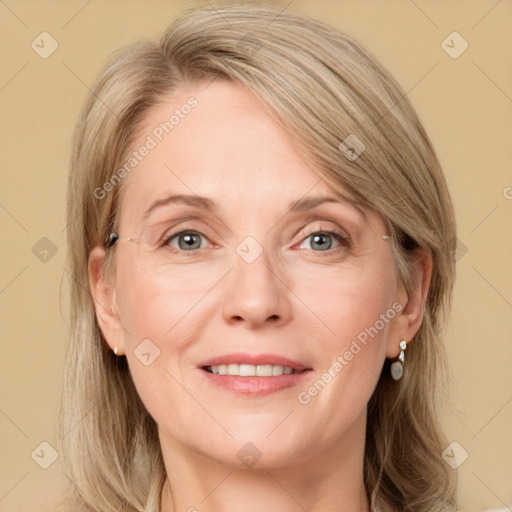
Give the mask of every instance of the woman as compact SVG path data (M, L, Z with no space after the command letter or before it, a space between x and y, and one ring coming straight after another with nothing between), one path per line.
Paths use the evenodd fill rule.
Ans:
M455 269L456 234L453 208L440 165L427 135L407 97L387 71L353 39L324 24L300 14L267 7L235 6L186 12L164 34L159 44L137 42L117 53L100 74L84 106L75 132L68 195L69 271L71 275L71 333L62 404L61 438L65 474L73 484L70 493L72 506L83 511L352 511L448 511L456 507L456 476L441 456L447 445L435 409L446 373L442 334L450 305Z

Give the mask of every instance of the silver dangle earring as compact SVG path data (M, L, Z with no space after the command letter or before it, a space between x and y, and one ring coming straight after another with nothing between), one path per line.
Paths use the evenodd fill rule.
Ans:
M396 381L400 380L403 374L403 366L405 358L404 352L407 346L407 342L405 340L401 340L399 346L401 350L397 361L393 362L390 369L392 378Z

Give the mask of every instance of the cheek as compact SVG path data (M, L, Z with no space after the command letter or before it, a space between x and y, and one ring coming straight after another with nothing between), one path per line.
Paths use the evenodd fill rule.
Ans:
M393 312L392 307L396 294L396 283L393 270L385 259L381 262L367 262L361 265L355 265L328 269L320 274L312 275L301 273L301 280L297 279L291 288L297 291L296 295L306 307L300 308L307 313L310 321L316 323L318 328L317 332L323 332L325 340L330 340L333 347L340 348L376 323L380 317L391 309L390 318ZM382 321L377 324L378 331L386 332L389 321L382 325Z
M176 405L189 399L183 393L173 376L179 381L182 381L180 364L183 360L191 343L199 336L201 328L201 320L197 318L202 303L198 305L199 299L205 294L204 286L198 284L176 289L176 284L166 282L130 265L118 265L117 284L116 289L123 328L123 336L127 358L132 376L139 395L153 417L158 418L158 414L172 404Z
M164 307L168 311L164 304L170 299L164 296L152 287L148 281L137 277L132 278L124 281L119 287L119 297L118 301L121 319L125 328L125 341L131 345L140 341L141 338L156 338L162 335L162 319L166 318L166 314L164 314ZM156 322L157 317L161 322Z
M395 300L396 284L393 271L387 267L369 264L362 268L334 272L314 282L310 280L303 282L301 293L303 297L308 297L315 317L309 316L309 326L303 325L315 342L320 361L318 378L327 385L323 388L321 382L317 387L319 391L313 400L326 410L332 410L332 403L337 404L339 414L333 414L330 419L340 421L346 413L359 410L369 399L379 376L385 357L387 332L396 314L392 306Z
M306 404L322 417L326 428L326 434L338 431L340 425L349 424L367 403L376 385L385 356L387 331L395 314L393 307L393 281L385 274L367 268L365 272L353 273L347 272L324 280L323 292L316 286L303 287L303 293L313 299L315 318L309 318L310 323L307 328L305 321L304 329L315 342L318 361L316 380L309 387L300 390L299 403Z
M119 283L119 308L124 327L123 334L127 359L134 384L138 394L149 413L158 423L172 424L172 411L186 407L187 414L183 420L191 429L201 413L195 409L189 398L177 382L182 382L182 377L175 364L187 348L186 336L182 329L186 323L187 303L182 294L177 295L170 290L153 282L142 273L128 272Z
M183 279L172 281L161 279L142 270L128 267L119 271L118 300L121 318L126 329L125 336L129 344L136 343L145 338L153 338L160 341L167 338L180 329L182 320L193 311L201 297L205 292L205 288L200 279L187 281L191 284L183 285ZM176 281L182 284L177 285Z

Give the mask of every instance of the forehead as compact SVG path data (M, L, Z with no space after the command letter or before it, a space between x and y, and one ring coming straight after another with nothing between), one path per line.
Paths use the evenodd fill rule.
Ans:
M129 154L137 153L137 164L122 182L121 220L134 226L152 203L170 194L189 194L214 198L219 205L245 209L249 207L274 209L287 208L290 202L306 195L333 195L333 191L314 169L290 134L275 121L262 104L247 88L226 80L218 79L211 81L184 86L149 110L138 129L130 148Z

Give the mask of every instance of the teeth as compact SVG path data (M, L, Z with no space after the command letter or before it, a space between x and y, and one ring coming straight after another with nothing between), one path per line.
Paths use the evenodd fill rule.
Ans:
M222 375L249 376L254 376L265 377L286 375L294 373L301 373L287 366L266 364L266 365L234 364L230 364L224 365L219 365L209 366L205 368L212 373Z

